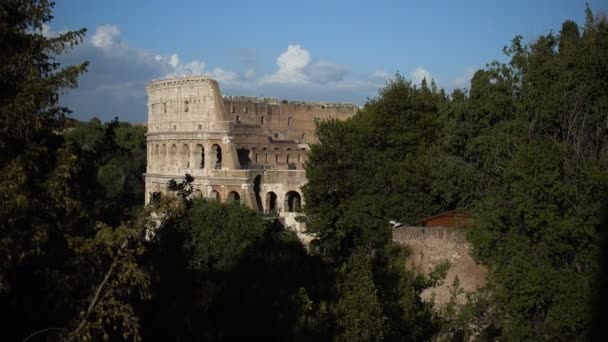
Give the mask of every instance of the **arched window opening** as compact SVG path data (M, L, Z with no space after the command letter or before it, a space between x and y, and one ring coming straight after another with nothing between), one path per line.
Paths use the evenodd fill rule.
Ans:
M220 197L219 193L215 190L212 190L209 194L208 198L211 200L220 201Z
M279 162L280 157L279 156L281 155L277 154L276 155L275 159L276 163L280 163Z
M255 162L258 163L259 161L259 155L257 154L255 154Z
M261 189L261 175L259 175L254 178L253 187L253 189L255 194L256 202L258 209L261 213L263 210L263 206L261 197L260 193Z
M234 191L233 191L228 194L228 201L232 203L238 204L240 201L240 196L238 192Z
M240 117L238 114L236 117L236 123L240 123Z
M190 168L190 149L189 145L185 144L182 147L181 159L182 161L183 168L188 169Z
M198 166L201 170L202 169L205 167L205 157L204 148L202 145L198 144L196 147L195 152L196 159L198 162Z
M277 195L273 192L269 192L266 194L265 205L266 211L264 212L268 215L276 215L277 211Z
M154 152L155 156L153 165L155 169L161 168L160 167L161 164L162 166L162 162L160 158L160 151L159 146L157 143L154 148Z
M167 146L164 144L162 144L160 150L160 160L159 158L160 164L159 162L160 169L164 169L166 168L167 154Z
M269 156L267 153L265 156L265 163L268 163L269 161Z
M192 196L194 198L202 198L202 192L199 190L197 189L193 191Z
M288 126L292 126L292 119L290 116L288 119Z
M261 121L261 125L264 125L264 116L261 116L261 120L259 121Z
M294 212L300 209L301 207L301 197L299 193L295 191L289 191L285 196L285 208L286 212Z
M289 165L290 161L291 157L292 156L288 155L286 157L286 161Z
M189 112L189 101L185 101L184 104L184 112Z
M222 151L220 146L216 144L212 145L212 152L215 157L215 169L221 169L222 167Z
M178 167L177 162L177 150L178 150L176 145L174 143L172 146L171 144L169 156L170 163L169 163L171 168L175 168L176 169Z
M251 164L251 150L243 147L241 147L241 148L237 150L237 155L239 162L240 165L242 169L246 169L250 168Z

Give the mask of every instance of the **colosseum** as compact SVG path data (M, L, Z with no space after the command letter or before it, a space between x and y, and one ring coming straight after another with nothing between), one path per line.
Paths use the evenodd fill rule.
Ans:
M301 102L263 98L222 96L218 83L214 80L206 77L187 77L153 81L147 85L148 98L147 169L145 181L147 204L151 192L165 192L167 182L172 179L180 179L187 173L194 177L194 195L224 202L239 202L270 216L276 216L287 226L292 227L304 240L303 228L294 218L304 199L300 187L307 182L304 167L310 144L316 142L315 121L332 118L343 120L352 116L359 110L355 105L311 102Z

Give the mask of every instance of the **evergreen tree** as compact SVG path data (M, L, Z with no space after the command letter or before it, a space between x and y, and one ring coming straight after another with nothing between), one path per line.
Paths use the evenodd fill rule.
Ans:
M70 31L49 38L42 34L44 25L51 20L53 3L46 1L7 0L0 3L0 148L0 276L0 330L4 340L21 340L30 337L71 339L130 338L138 336L138 319L134 315L130 302L137 293L145 296L147 279L136 264L137 243L132 238L136 232L126 225L114 228L92 220L81 200L90 192L91 181L82 176L82 166L90 163L71 146L65 144L61 132L68 109L57 104L62 89L76 86L77 77L86 70L87 63L62 68L54 59L80 42L86 30Z

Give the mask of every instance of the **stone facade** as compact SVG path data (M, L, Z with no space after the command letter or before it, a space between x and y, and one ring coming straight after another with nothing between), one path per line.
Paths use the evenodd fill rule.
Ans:
M303 167L310 144L316 142L314 121L332 118L343 120L354 115L359 108L350 104L334 104L290 101L265 98L239 97L222 97L218 82L206 77L188 77L154 81L147 85L148 99L146 198L147 204L151 192L166 192L166 184L171 179L181 179L187 172L194 177L194 196L210 198L224 202L237 201L270 215L276 215L288 226L292 226L304 240L310 239L303 234L303 227L295 221L295 213L303 203L301 187L307 181Z

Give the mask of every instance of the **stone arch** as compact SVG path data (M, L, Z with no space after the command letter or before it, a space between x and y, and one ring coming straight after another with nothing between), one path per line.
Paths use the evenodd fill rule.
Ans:
M192 196L194 198L202 198L202 192L199 190L197 189L193 191Z
M214 190L213 190L209 192L208 198L211 200L220 201L220 195L218 191Z
M178 163L178 149L176 144L172 144L169 151L169 168L172 169L177 169Z
M251 150L244 147L242 147L237 150L237 155L241 168L249 168L251 164Z
M159 145L157 144L155 144L154 149L154 155L155 155L153 164L152 165L154 169L159 169L162 162L160 158L160 152Z
M167 146L164 144L162 144L160 149L159 168L162 169L166 169L167 167L166 162L167 164Z
M271 191L266 194L265 203L266 214L273 214L277 212L277 195L273 192Z
M286 193L285 198L285 203L284 208L286 212L294 212L298 211L301 207L301 195L296 191L290 191Z
M205 166L205 158L204 149L203 145L199 144L197 144L195 148L195 164L199 169L203 169Z
M213 144L211 148L212 152L212 156L214 157L215 166L213 167L216 169L221 169L222 167L222 151L221 147L217 144Z
M190 167L190 148L188 144L183 144L180 158L182 163L182 167L185 169L189 169Z
M227 199L228 202L238 204L240 201L240 195L239 193L235 191L232 191L228 194Z
M257 206L259 211L261 212L263 211L263 207L262 200L260 195L261 187L261 183L262 177L263 176L259 175L254 178L253 184L253 188L255 196Z

